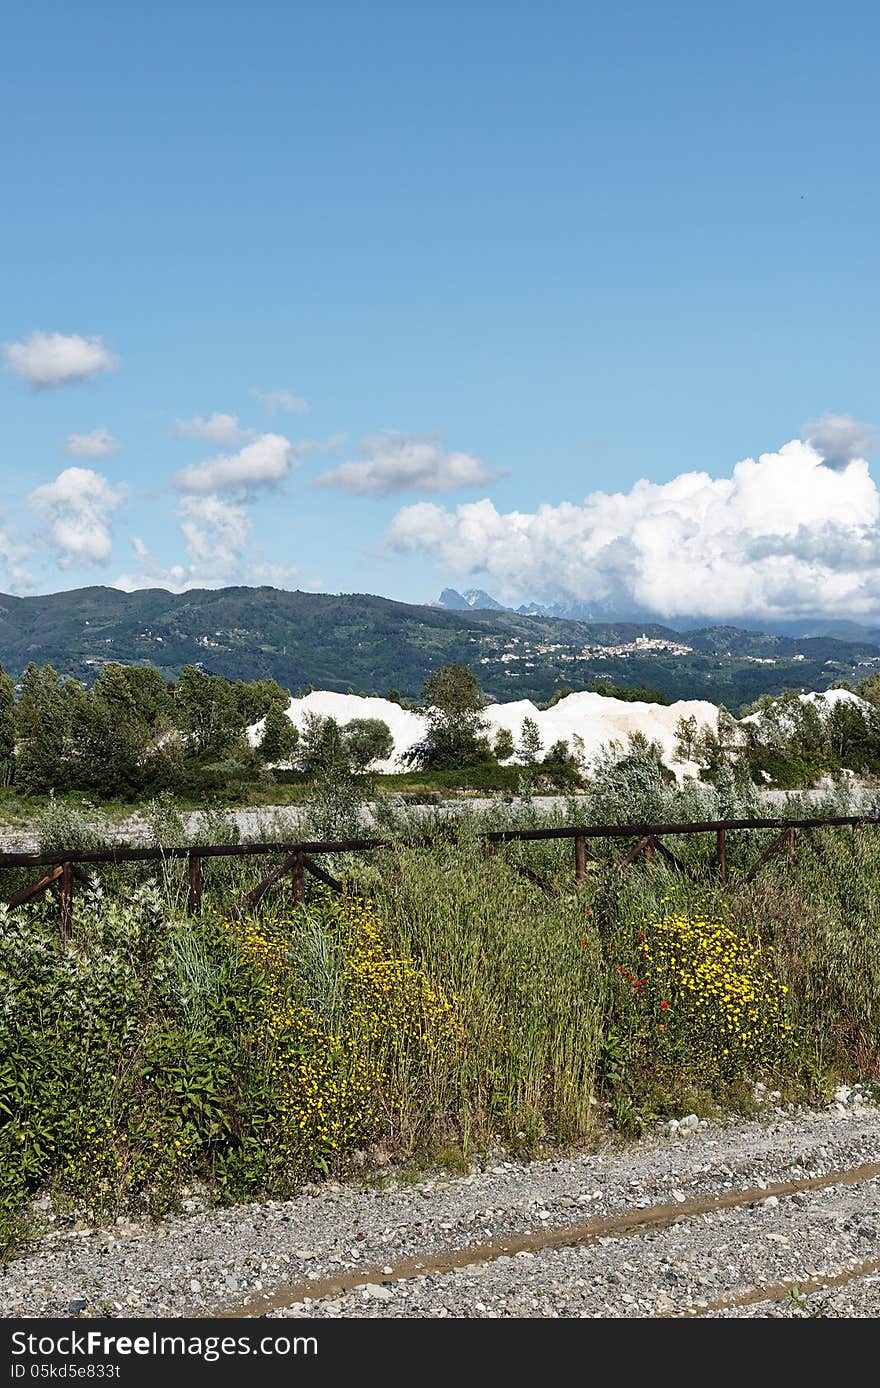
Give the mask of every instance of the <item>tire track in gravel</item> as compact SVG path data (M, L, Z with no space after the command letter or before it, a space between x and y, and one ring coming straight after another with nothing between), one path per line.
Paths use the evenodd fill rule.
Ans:
M880 1258L865 1260L834 1273L805 1278L794 1278L763 1284L708 1301L703 1305L691 1306L678 1311L655 1313L653 1318L691 1318L704 1317L716 1311L722 1311L788 1299L793 1293L800 1297L828 1291L835 1288L846 1287L880 1271Z
M483 1243L402 1258L390 1264L362 1267L349 1273L287 1284L262 1297L253 1297L215 1314L220 1318L258 1317L279 1312L308 1298L312 1301L341 1296L369 1283L388 1284L417 1277L438 1276L523 1253L538 1253L551 1250L586 1246L605 1240L649 1235L702 1216L761 1205L770 1198L778 1199L811 1190L856 1186L880 1177L880 1162L869 1162L812 1176L725 1192L718 1194L630 1209L611 1216L597 1217L542 1231L507 1235ZM851 1281L880 1269L879 1259L858 1264L855 1269L813 1279L794 1279L758 1286L679 1312L657 1314L669 1316L696 1316L738 1305L784 1299L794 1286L805 1293Z

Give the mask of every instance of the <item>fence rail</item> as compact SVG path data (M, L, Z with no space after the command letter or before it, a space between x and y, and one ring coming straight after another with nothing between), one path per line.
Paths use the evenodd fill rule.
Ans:
M289 875L295 902L304 900L306 872L338 892L344 891L344 885L313 860L318 855L370 851L399 846L400 840L371 837L350 840L137 847L0 853L0 869L33 867L50 869L36 881L15 892L6 903L11 909L23 905L51 887L57 892L59 905L59 934L64 943L70 938L74 881L89 883L83 865L113 865L139 862L185 860L188 866L188 910L193 916L201 911L203 892L203 863L205 859L280 856L284 859L230 910L236 917L255 907L275 883ZM857 827L880 824L880 815L801 818L749 818L680 823L558 826L552 828L485 831L476 836L491 853L502 843L569 840L574 842L574 881L585 881L588 870L587 842L598 839L636 840L616 862L621 869L641 858L647 865L655 862L655 854L680 871L687 870L661 839L675 835L715 834L715 851L712 866L721 882L729 885L728 836L731 832L776 829L776 836L746 873L736 880L744 885L750 883L767 863L782 852L793 853L797 832L826 827ZM528 867L513 864L526 877L548 891L550 886ZM426 834L405 840L406 846L427 846L436 840Z

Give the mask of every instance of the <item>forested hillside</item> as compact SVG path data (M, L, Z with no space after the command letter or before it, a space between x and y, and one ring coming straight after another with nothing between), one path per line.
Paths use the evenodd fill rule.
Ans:
M392 687L408 698L415 697L430 671L445 663L463 663L477 671L487 696L504 701L520 698L545 700L561 687L587 688L598 678L624 687L647 686L675 699L704 698L734 708L785 688L822 689L841 679L859 679L880 665L880 648L870 642L768 635L729 627L683 632L659 624L591 623L489 610L449 611L433 606L415 606L365 594L328 595L269 588L236 587L174 594L157 588L128 594L110 587L92 587L36 597L0 596L0 663L16 680L31 660L91 684L108 662L149 665L172 680L189 664L234 680L275 679L285 688L386 693Z

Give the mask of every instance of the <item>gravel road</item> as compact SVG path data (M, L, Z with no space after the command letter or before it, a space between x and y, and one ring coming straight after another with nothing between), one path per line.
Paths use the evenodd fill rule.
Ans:
M183 1316L346 1317L873 1317L880 1314L880 1111L860 1089L838 1091L835 1102L821 1111L787 1110L765 1101L758 1118L730 1123L687 1116L680 1124L666 1124L633 1145L608 1145L590 1153L526 1163L500 1153L468 1175L437 1174L410 1184L387 1171L381 1181L309 1186L295 1199L219 1210L197 1209L152 1226L121 1219L108 1227L54 1226L0 1275L0 1315L7 1318L72 1316L161 1317Z
M293 833L303 820L304 810L291 806L264 806L231 810L244 841L251 841L276 835L278 831L277 818L281 814ZM0 850L7 852L36 852L37 844L33 830L27 826L0 825ZM148 828L143 818L136 813L114 826L118 842L136 845L148 840ZM500 807L500 800L471 796L463 796L442 801L443 814L467 811L482 812ZM780 814L784 808L786 792L767 790L759 793L768 817ZM532 802L537 811L547 813L564 809L567 802L562 796L535 796ZM195 836L198 830L200 812L191 812L183 815L187 829ZM414 818L436 812L437 806L409 805L408 814ZM369 832L375 821L369 804L362 806L361 817L365 832ZM823 790L804 791L805 798L818 802L825 795Z

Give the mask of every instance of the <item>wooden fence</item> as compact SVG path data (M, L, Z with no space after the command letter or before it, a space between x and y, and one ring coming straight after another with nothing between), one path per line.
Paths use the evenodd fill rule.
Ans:
M230 909L236 918L253 909L275 884L289 876L295 903L305 897L305 873L309 873L339 893L345 886L315 861L316 855L371 851L399 846L398 841L381 837L321 842L286 842L160 847L118 847L92 850L66 850L44 853L0 853L0 868L44 868L48 870L7 899L9 908L18 908L52 887L57 893L59 906L59 932L62 943L70 939L74 882L89 883L85 865L113 865L138 862L186 860L188 867L188 911L195 916L201 911L204 863L214 858L280 856L283 860ZM683 873L693 870L683 865L663 840L676 835L715 834L714 859L709 866L723 885L733 884L728 868L728 835L746 831L777 830L774 837L747 871L736 877L734 885L748 885L771 859L784 852L793 853L797 833L824 827L851 827L854 836L860 826L880 824L880 816L838 816L803 819L785 818L738 819L684 823L583 826L487 831L477 836L489 854L505 843L562 840L573 841L574 880L581 883L587 878L588 844L591 840L614 839L631 841L615 864L621 869L640 859L649 865L659 858ZM525 865L514 863L516 869L547 892L552 890L548 883ZM426 846L435 841L428 836L406 840L410 846Z

